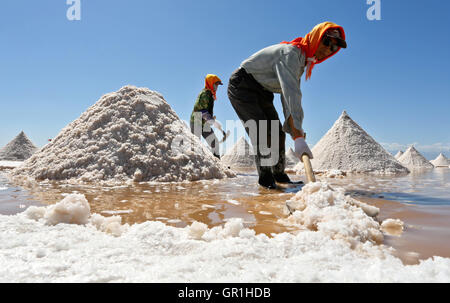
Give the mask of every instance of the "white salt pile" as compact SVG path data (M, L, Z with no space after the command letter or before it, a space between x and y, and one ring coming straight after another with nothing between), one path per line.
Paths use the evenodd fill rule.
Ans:
M231 149L227 151L221 159L222 163L233 168L245 168L254 167L255 163L254 162L254 152L251 146L244 137L240 137L236 143Z
M12 216L0 216L0 282L220 282L417 282L450 282L450 259L435 257L422 261L417 265L406 266L392 254L393 250L383 245L374 244L382 240L379 224L367 215L358 207L346 202L339 192L329 192L326 185L307 184L303 198L306 208L292 216L305 229L294 234L288 233L275 234L270 238L264 234L255 234L254 230L245 228L242 219L235 218L228 221L225 225L209 228L203 223L195 222L185 228L172 227L160 222L150 221L130 226L120 224L120 217L105 218L95 214L89 215L85 197L77 195L67 196L65 202L58 206L42 208L31 208L23 213Z
M312 165L314 170L326 170L337 169L345 172L378 173L390 174L399 173L409 173L408 169L403 166L388 152L368 134L355 122L348 115L345 110L332 127L320 140L312 149L313 156ZM298 172L303 169L303 163L299 162L295 168Z
M74 182L100 182L104 180L117 182L130 181L192 181L202 179L223 178L232 175L190 131L160 94L145 88L139 88L132 86L125 86L116 92L105 95L78 118L61 130L57 137L26 161L21 167L14 170L11 175L22 178L29 176L38 180L48 179L53 180L70 180Z
M430 161L433 165L435 167L446 167L450 165L450 161L441 153L440 153L437 158L431 161Z
M31 141L22 130L12 141L11 141L4 147L0 151L0 160L13 161L23 161L27 159L33 155L38 149Z
M292 148L289 148L287 152L286 153L286 167L292 167L296 165L296 164L300 162L299 158L296 156Z
M399 150L395 156L395 159L399 160L397 159L402 156L404 152L400 150L400 152Z
M398 158L398 161L403 165L409 169L421 169L426 168L426 169L435 167L427 160L427 159L414 148L414 146L410 146L405 152L402 156Z

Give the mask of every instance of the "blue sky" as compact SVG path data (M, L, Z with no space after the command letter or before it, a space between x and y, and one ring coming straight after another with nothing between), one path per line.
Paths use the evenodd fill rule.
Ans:
M381 21L369 21L365 15L370 6L364 0L266 1L246 0L213 1L81 0L81 21L70 21L65 17L68 6L65 0L50 0L30 1L2 0L0 6L0 35L2 39L0 62L0 147L4 146L22 130L40 147L106 93L115 91L128 84L147 87L160 92L181 118L187 120L197 95L202 88L206 73L216 73L225 83L219 90L214 112L221 121L238 119L227 98L226 89L229 77L242 61L261 48L304 35L318 23L329 20L344 27L349 47L325 62L316 66L309 82L302 80L303 106L305 112L304 127L308 134L308 141L311 147L322 137L344 110L372 136L386 147L393 150L415 143L419 150L434 154L442 150L450 157L450 97L449 20L450 2L439 0L420 1L394 0L381 0ZM275 103L280 115L284 120L278 96ZM286 144L293 145L290 138Z

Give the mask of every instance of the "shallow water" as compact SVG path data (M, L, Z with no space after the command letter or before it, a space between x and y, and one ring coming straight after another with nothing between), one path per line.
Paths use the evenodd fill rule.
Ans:
M272 234L294 229L277 223L278 219L287 217L283 210L286 201L303 187L301 186L285 186L275 190L267 190L257 186L257 176L254 170L239 172L238 177L229 179L179 183L137 184L130 186L121 186L109 187L70 185L56 182L41 182L39 186L26 189L9 184L5 176L0 173L0 213L9 215L21 212L31 205L53 204L59 201L66 195L72 193L83 193L91 204L91 212L106 215L121 215L123 223L139 223L151 220L161 221L173 226L183 227L195 221L206 223L210 227L223 224L232 217L242 217L247 227L254 228L257 233ZM379 219L398 218L405 222L406 229L401 236L386 236L385 243L397 249L399 255L405 263L415 264L419 258L423 259L436 255L450 258L450 244L441 240L450 238L450 168L439 168L432 170L414 172L405 176L381 176L349 175L343 178L327 178L331 185L344 187L347 193L364 202L381 208ZM293 180L305 180L303 175L290 175ZM419 254L409 254L414 251Z

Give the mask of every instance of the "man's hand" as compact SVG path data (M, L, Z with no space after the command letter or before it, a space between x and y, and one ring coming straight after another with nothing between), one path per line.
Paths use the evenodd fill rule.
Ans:
M296 156L300 159L301 162L303 162L302 159L303 154L307 154L311 160L312 158L313 160L313 155L306 142L304 138L302 137L300 137L295 140L295 148L294 152Z

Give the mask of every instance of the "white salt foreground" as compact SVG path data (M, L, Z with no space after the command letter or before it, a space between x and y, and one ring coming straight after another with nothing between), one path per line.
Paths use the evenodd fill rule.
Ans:
M132 225L122 225L118 216L106 218L96 214L90 214L89 204L83 195L76 194L68 195L58 204L45 207L31 207L23 213L13 216L0 216L0 282L450 282L450 259L437 257L423 261L418 265L404 266L400 260L391 254L392 249L374 243L382 241L381 225L359 207L344 199L341 189L331 190L327 184L320 182L307 185L290 200L298 203L299 209L290 217L286 219L286 224L296 224L302 230L295 235L288 233L277 234L270 238L263 234L256 235L253 230L244 228L242 219L232 219L223 226L208 228L204 223L196 222L185 228L177 228L153 221Z

